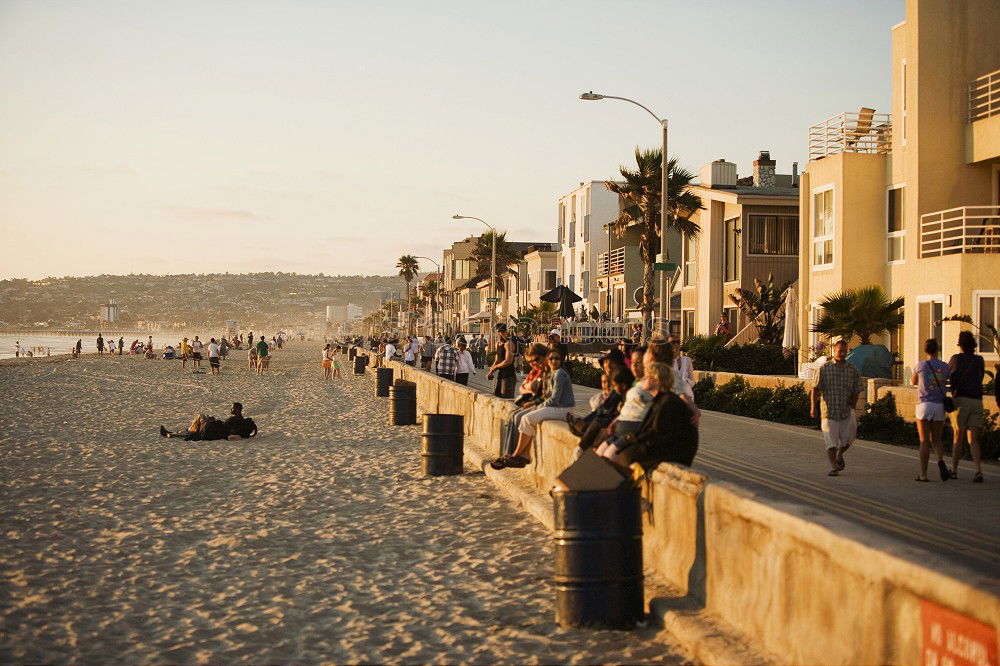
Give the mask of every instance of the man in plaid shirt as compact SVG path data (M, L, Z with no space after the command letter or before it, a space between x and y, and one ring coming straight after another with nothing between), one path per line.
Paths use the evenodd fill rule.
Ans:
M832 350L833 360L820 367L816 382L811 391L811 417L816 418L816 405L821 399L822 417L821 424L831 469L828 476L837 476L845 469L844 453L856 438L857 429L856 406L859 395L864 391L865 385L859 370L854 366L846 362L848 347L846 340L839 340L834 345Z
M451 337L445 337L443 343L437 349L434 356L434 360L437 374L442 377L454 381L458 365L458 352L451 345Z

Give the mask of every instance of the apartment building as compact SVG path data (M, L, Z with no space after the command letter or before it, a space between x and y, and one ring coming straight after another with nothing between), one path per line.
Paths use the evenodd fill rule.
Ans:
M793 164L792 174L777 174L775 162L768 151L761 151L753 164L753 175L745 178L738 178L736 164L720 159L700 169L700 183L689 190L701 198L703 208L691 216L701 230L697 236L685 237L679 261L681 268L681 333L682 337L713 334L721 311L727 312L731 328L740 343L756 340L756 329L742 317L730 298L739 288L753 289L755 279L766 281L771 274L778 285L797 280L799 245L799 205L797 164Z
M884 342L901 357L903 377L922 357L923 340L934 337L943 343L944 357L954 352L961 323L938 323L943 316L968 313L978 322L1000 323L1000 61L1000 3L995 0L906 0L906 20L892 28L892 108L885 113L869 108L840 113L809 127L809 162L800 182L800 334L806 344L817 340L809 330L824 297L842 289L880 284L891 297L904 297L904 329ZM988 359L996 359L997 350L985 344L980 349Z
M609 191L605 185L605 181L584 182L558 200L558 241L560 245L557 280L583 298L582 304L588 309L599 302L596 281L598 267L597 258L600 254L607 251L607 236L603 230L605 225L618 217L619 213L618 195Z
M517 317L520 312L540 304L540 296L558 285L559 248L558 244L535 244L526 250L522 260L512 267L506 277L504 297L504 315Z
M455 302L456 289L475 276L476 272L476 263L472 258L472 254L476 247L478 238L474 236L470 236L452 244L450 248L443 249L441 268L443 275L441 286L441 321L447 331L452 332L460 328L462 320Z

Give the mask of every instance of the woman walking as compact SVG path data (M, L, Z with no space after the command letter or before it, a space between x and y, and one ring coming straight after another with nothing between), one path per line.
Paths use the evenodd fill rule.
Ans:
M941 479L946 482L950 475L943 458L942 431L946 415L945 404L946 395L945 390L949 376L949 366L938 359L938 342L934 338L926 340L924 348L926 358L915 366L910 383L918 387L918 399L915 414L919 438L919 456L920 472L915 481L928 482L927 471L931 446L933 446Z
M958 463L962 455L964 444L967 439L971 448L976 471L973 477L973 483L983 483L981 464L981 448L978 437L983 415L983 382L985 371L984 360L982 356L975 354L977 344L974 335L969 331L961 331L958 340L958 345L963 352L952 356L949 362L950 382L956 409L952 414L955 437L952 456L952 467L950 478L957 479Z
M332 378L337 379L341 378L341 367L340 354L342 350L342 346L338 345L332 349Z

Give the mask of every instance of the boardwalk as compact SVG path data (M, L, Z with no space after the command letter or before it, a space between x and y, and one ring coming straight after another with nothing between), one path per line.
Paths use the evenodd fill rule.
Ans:
M384 402L374 400L371 380L349 377L332 385L320 382L319 346L295 342L277 354L266 377L248 374L241 356L230 360L219 377L182 372L179 363L122 357L36 362L3 361L0 370L10 399L0 422L0 504L2 583L0 662L195 662L520 662L537 663L680 662L653 628L629 633L562 630L553 622L550 533L507 501L479 473L431 480L419 477L418 429L387 427ZM157 437L159 423L177 427L199 410L222 416L237 399L261 426L262 436L248 442L187 443Z

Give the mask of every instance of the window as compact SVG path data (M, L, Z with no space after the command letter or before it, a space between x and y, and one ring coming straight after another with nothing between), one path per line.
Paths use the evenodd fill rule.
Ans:
M814 192L813 197L813 269L830 268L833 264L833 243L834 223L833 190L832 186L823 190Z
M733 218L725 222L726 235L725 248L725 281L733 281L739 279L739 260L740 250L739 235L740 231L739 226L739 218Z
M557 284L556 275L557 277L557 270L544 270L544 289L547 291L556 288Z
M887 190L887 261L891 263L904 261L905 223L904 207L905 195L905 188L902 184Z
M823 335L812 330L815 325L818 321L823 311L822 307L815 303L810 306L809 320L810 342L810 346L815 349L821 339Z
M697 243L696 238L692 235L685 235L684 240L684 257L685 261L684 272L684 284L687 286L695 286L697 277Z
M922 350L925 340L932 338L936 339L940 348L942 348L942 329L941 320L943 316L943 297L918 297L918 348Z
M997 354L998 350L993 343L989 324L1000 330L1000 292L978 292L973 295L978 315L975 320L979 328L980 336L977 341L979 345L979 352L985 354Z
M728 306L723 309L726 313L730 328L730 337L735 335L740 331L739 322L739 308Z
M907 130L907 68L905 57L901 62L901 132L902 144L906 146Z
M564 236L565 229L566 207L564 202L559 203L559 217L558 221L559 229L559 237L561 243Z
M689 338L695 335L695 310L683 310L683 323L684 337Z
M748 254L755 255L782 255L793 256L798 254L798 218L790 216L751 215L748 221L749 227Z
M575 289L575 274L570 274L569 279L568 288L572 291L576 290Z
M576 220L575 215L571 219L569 227L569 233L567 241L568 246L571 248L575 247L576 233Z
M585 298L589 299L590 283L590 271L584 271L581 275L581 295Z

